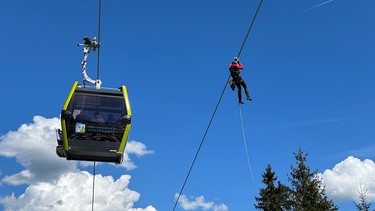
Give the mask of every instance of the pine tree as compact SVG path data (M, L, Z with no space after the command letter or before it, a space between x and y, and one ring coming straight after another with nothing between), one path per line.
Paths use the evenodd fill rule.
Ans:
M291 166L291 172L289 176L289 181L291 182L292 188L291 188L293 203L293 210L300 211L300 210L307 211L317 211L315 210L324 211L333 211L338 209L331 200L329 200L325 193L325 189L322 185L321 180L317 176L317 171L311 172L309 167L306 164L308 154L299 149L298 153L294 153L296 161L297 166L295 167Z
M266 169L266 172L262 174L262 181L267 187L260 189L259 193L260 197L255 197L257 204L254 204L255 208L259 210L270 211L274 211L291 210L291 203L289 199L289 193L290 191L288 187L284 185L279 181L277 181L277 177L275 176L275 172L273 172L271 167L269 164ZM275 186L276 181L278 186Z
M370 208L372 204L371 202L367 202L366 199L366 192L368 191L363 191L361 186L361 188L362 189L358 190L359 195L359 199L360 199L359 203L354 202L356 207L358 211L370 211Z

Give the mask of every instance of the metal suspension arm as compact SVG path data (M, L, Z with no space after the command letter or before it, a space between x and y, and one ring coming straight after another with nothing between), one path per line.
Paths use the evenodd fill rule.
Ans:
M84 54L83 59L81 63L82 67L82 73L85 81L92 84L95 84L96 89L100 89L101 83L102 83L100 79L95 80L90 78L87 74L86 71L87 62L86 62L88 57L91 50L95 50L100 47L100 43L97 42L95 36L92 40L86 36L82 39L85 41L83 44L76 44L79 46L83 46L83 50Z

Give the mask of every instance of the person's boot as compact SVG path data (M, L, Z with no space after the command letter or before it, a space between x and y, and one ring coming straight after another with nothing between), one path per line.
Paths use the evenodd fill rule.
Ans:
M238 99L240 104L244 104L244 102L242 100L242 94L240 90L238 92Z
M249 93L247 89L245 89L246 97L247 95L247 100L252 101L252 98L251 98Z

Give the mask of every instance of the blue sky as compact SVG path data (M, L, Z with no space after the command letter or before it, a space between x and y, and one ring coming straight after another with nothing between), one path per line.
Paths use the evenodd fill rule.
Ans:
M294 161L293 153L300 148L309 154L307 164L321 175L328 194L342 210L353 210L360 186L367 191L368 200L375 202L374 128L375 119L374 76L375 36L374 17L375 2L371 0L356 1L352 0L299 0L269 1L265 0L240 57L244 67L242 74L246 81L253 100L239 107L236 94L227 87L176 210L252 210L262 184L260 177L269 163L281 182L288 185L287 176ZM175 194L179 192L229 74L227 67L240 48L259 1L230 0L176 1L104 1L101 20L100 77L104 87L127 86L133 113L133 123L123 165L97 164L95 208L99 210L114 208L125 210L173 210ZM82 81L80 65L83 54L82 48L76 46L84 36L97 37L98 2L85 0L60 2L15 0L0 2L0 47L2 79L3 83L0 130L0 207L5 210L22 210L23 206L30 210L73 210L78 207L91 211L92 163L63 160L55 155L55 129L59 127L59 114L72 83L77 80ZM97 56L94 52L88 60L88 74L95 79ZM242 115L247 148L246 154L241 125L240 111ZM247 162L247 154L251 160L252 175Z

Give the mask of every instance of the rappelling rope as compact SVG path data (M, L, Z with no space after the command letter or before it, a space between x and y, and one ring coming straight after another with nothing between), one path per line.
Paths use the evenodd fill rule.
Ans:
M241 107L240 105L242 104L239 104L239 110L241 123L242 129L242 133L244 144L248 164L252 179L254 182L254 176L252 170L251 164L249 156L247 144L244 127L242 113ZM246 42L257 16L262 4L263 0L261 0L259 3L259 4L253 18L251 23L249 27L243 42L237 56L239 58L241 54Z
M174 206L172 210L174 211L176 207L181 196L185 186L192 170L197 158L206 136L210 127L222 98L225 92L226 87L230 78L230 74L225 82L225 84L222 92L215 108L208 125L201 141L197 151L195 155L192 163L190 167L188 172L181 189L176 199ZM252 27L255 21L257 15L259 11L262 4L263 0L261 0L259 4L255 14L248 30L246 35L239 52L237 57L239 57L245 44Z
M246 138L245 133L243 120L241 106L239 106L239 110L241 123L242 129L242 133L244 144L246 154L247 158L248 165L252 178L253 181L255 181L254 176L252 169L250 160L248 150Z
M244 144L248 164L252 179L254 182L254 176L252 170L251 164L248 151L247 143L245 133L243 120L241 107L239 103L239 110L241 123L242 129L242 133ZM257 16L262 4L263 0L261 0L259 3L259 4L253 18L251 23L249 27L243 42L237 56L239 58L241 54L246 42Z

